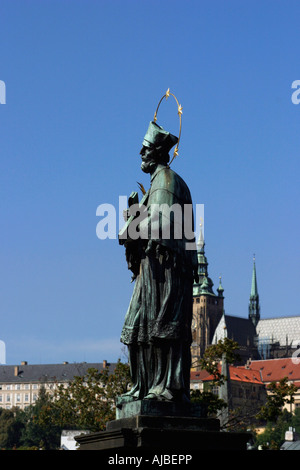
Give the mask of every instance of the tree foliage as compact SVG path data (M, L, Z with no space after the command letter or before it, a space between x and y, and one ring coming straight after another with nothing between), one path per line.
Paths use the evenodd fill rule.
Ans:
M52 399L50 395L46 391L44 387L41 387L38 398L35 403L24 410L21 419L23 427L19 441L19 446L26 448L51 450L59 447L60 441L61 429L58 425L52 424L51 426L47 426L41 419L45 409L49 409L51 405Z
M281 416L283 412L283 408L285 404L292 404L294 401L294 395L297 391L297 387L293 384L288 384L288 378L284 377L278 382L271 382L267 388L269 392L267 396L265 405L263 405L257 417L260 419L272 422L276 422L279 416Z
M2 409L1 407L0 412L0 449L6 448L11 446L11 437L13 433L13 431L15 420L14 410Z
M129 366L118 361L116 368L111 374L107 368L100 372L95 369L90 369L86 375L74 377L67 387L61 385L56 388L53 394L46 393L45 387L41 387L38 398L35 403L24 410L8 410L0 408L0 449L38 450L39 449L50 450L59 449L61 432L64 429L82 429L96 431L104 429L107 421L115 419L115 401L117 397L126 392L131 381L129 371Z
M239 347L238 343L225 337L223 340L219 340L217 344L208 346L199 362L201 369L205 370L212 375L211 386L220 386L225 382L226 378L222 373L220 369L220 361L225 359L228 364L231 364L240 359L236 351ZM191 390L191 401L204 404L207 406L207 411L209 415L216 415L221 410L227 407L227 403L221 399L214 393L208 390L201 392L198 390Z
M207 411L208 415L215 415L216 413L222 409L227 407L227 404L215 394L209 391L206 391L200 392L200 390L192 390L191 393L191 402L194 403L198 403L203 404L206 408L207 406Z
M232 364L239 360L240 358L236 351L239 347L238 343L226 337L223 340L219 340L216 344L211 345L206 349L202 358L200 359L199 364L202 369L213 375L213 381L215 385L221 385L226 380L225 376L221 374L219 363L220 365L220 361L225 360L228 364Z
M39 419L40 423L50 426L57 426L62 429L83 429L95 432L105 429L107 421L115 419L115 402L117 397L127 391L130 383L129 367L119 361L113 374L106 368L99 372L97 369L89 369L86 375L74 377L74 380L69 383L67 387L60 385L55 391L51 403L43 409Z

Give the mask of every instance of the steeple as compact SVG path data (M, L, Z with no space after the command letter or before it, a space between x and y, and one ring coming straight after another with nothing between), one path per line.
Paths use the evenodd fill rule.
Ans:
M197 244L198 271L199 281L198 283L194 283L193 291L193 295L208 294L215 295L213 291L213 282L208 276L208 264L207 259L205 255L205 243L202 230L202 226L200 223L200 232Z
M191 347L192 367L198 369L199 367L199 360L203 355L208 345L210 345L216 328L224 312L224 301L223 288L220 281L219 289L217 289L218 295L214 293L212 280L208 274L208 263L205 254L205 245L201 223L200 228L200 233L197 245L198 274L199 280L193 284L193 318L192 329L193 341Z
M198 267L198 275L202 277L203 276L207 276L207 268L208 264L207 259L205 255L205 248L204 250L205 244L204 238L203 236L202 225L200 225L200 229L199 238L197 243L197 247Z
M260 311L259 298L257 286L256 266L255 263L255 256L254 254L253 261L253 268L252 277L251 290L249 302L249 318L253 323L256 328L256 326L260 318Z

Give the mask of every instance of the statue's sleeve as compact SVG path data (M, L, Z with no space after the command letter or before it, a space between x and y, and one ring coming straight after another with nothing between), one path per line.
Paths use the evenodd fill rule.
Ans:
M166 170L160 172L153 182L150 190L147 208L147 218L140 223L141 232L148 235L148 239L152 242L163 246L169 251L178 255L187 264L191 266L195 263L193 252L190 248L186 249L194 239L186 238L188 228L189 234L193 231L193 215L192 202L189 190L185 183L176 173L171 170Z

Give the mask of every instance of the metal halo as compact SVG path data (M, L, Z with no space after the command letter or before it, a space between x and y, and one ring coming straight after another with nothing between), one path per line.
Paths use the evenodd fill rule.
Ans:
M178 109L178 113L180 122L179 133L178 137L178 141L175 148L174 152L173 157L169 163L169 166L177 155L178 157L178 150L181 133L181 129L182 121L181 117L182 113L182 107L179 103L176 97L173 93L171 93L169 87L167 91L164 95L163 95L159 102L155 112L153 120L155 121L156 123L158 110L161 103L164 98L167 100L170 95L172 95L176 101Z

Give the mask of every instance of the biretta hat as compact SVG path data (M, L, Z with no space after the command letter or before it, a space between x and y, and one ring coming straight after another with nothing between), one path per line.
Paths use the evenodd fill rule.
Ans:
M157 147L162 147L168 153L174 145L178 142L178 138L170 133L164 130L161 126L157 125L154 121L151 121L143 141L143 146L148 147L154 146Z

